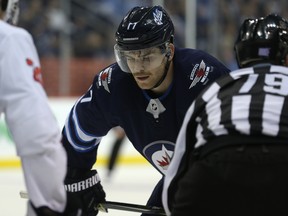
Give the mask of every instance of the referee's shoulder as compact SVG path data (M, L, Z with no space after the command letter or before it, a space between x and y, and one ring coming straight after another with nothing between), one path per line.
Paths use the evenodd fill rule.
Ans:
M230 72L229 75L232 76L242 75L254 73L254 71L252 67L246 67L248 68L243 68L235 70Z
M286 66L276 65L272 65L270 71L271 73L276 72L278 72L288 75L288 67Z

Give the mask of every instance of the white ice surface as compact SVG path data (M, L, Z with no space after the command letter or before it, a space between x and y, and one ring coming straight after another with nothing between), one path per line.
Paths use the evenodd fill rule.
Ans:
M116 167L114 172L110 178L106 178L106 170L104 166L97 169L102 179L102 184L107 195L106 199L110 201L114 201L131 203L145 205L145 204L151 193L153 188L160 178L160 174L153 168L148 165L120 165ZM26 211L26 200L21 198L19 194L20 190L25 190L23 179L23 175L21 169L16 168L14 169L0 169L0 216L24 216ZM140 215L140 213L131 212L116 210L109 210L109 213L99 213L98 216L133 216Z

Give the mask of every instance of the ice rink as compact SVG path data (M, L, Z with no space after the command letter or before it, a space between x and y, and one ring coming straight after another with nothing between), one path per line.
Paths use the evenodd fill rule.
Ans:
M102 180L102 184L106 193L106 199L110 201L114 201L131 203L145 205L146 202L152 190L157 182L160 178L160 174L153 168L148 165L142 164L144 165L121 165L117 166L111 178L105 177L106 171L105 167L98 168L98 172L100 173ZM21 190L25 190L22 173L19 167L14 169L0 169L0 206L1 216L24 216L26 208L26 200L20 197L19 193ZM118 216L132 216L140 215L140 213L116 210L109 210L108 214L101 212L97 215Z

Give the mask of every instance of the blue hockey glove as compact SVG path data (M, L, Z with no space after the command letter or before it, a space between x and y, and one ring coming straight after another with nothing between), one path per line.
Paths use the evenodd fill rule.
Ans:
M81 200L82 205L83 209L83 216L94 216L98 214L98 208L99 203L104 202L106 195L100 182L100 178L96 170L83 171L77 170L69 169L65 181L65 188L69 195L74 196ZM108 211L105 209L106 213Z

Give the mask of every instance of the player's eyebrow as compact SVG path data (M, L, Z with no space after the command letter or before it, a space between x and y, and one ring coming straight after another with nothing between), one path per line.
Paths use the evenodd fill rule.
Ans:
M125 54L127 57L136 57L134 56L140 57L144 57L149 55L154 54L156 53L156 49L151 49L147 50L141 50L143 51L139 50L135 51L130 51Z

